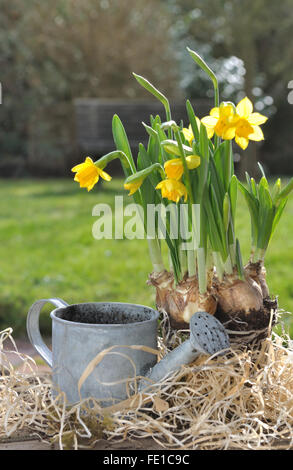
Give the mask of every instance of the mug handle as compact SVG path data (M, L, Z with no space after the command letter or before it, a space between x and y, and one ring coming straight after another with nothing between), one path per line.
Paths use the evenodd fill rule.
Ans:
M40 355L51 368L52 366L52 353L46 345L43 340L40 333L39 326L39 316L44 305L48 303L52 304L58 308L62 307L66 307L70 305L61 299L57 298L52 298L50 299L44 299L36 301L31 307L28 313L27 318L26 326L29 339L31 343Z

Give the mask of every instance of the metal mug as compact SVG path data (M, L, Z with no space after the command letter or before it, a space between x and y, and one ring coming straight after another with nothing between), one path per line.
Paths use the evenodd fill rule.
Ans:
M157 349L157 328L159 313L151 308L141 305L111 302L104 303L98 302L76 304L70 305L58 298L39 300L33 304L28 313L27 320L27 333L32 344L41 356L52 369L53 393L55 397L59 391L64 392L68 403L75 403L84 398L94 398L101 399L104 404L122 400L129 396L129 382L134 381L136 376L142 376L156 364L157 358L154 353L143 348ZM44 305L50 302L57 308L51 312L52 324L52 352L45 344L41 336L39 328L39 315ZM113 347L93 369L79 390L78 384L88 365L94 361L98 354Z

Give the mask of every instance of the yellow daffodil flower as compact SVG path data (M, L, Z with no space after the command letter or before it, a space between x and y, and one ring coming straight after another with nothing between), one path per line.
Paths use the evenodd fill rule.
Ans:
M200 156L196 155L190 155L186 157L187 166L189 170L191 170L196 168L200 165L201 159L200 161Z
M183 166L182 159L181 158L174 158L165 162L164 167L167 177L167 178L172 179L179 180L182 176L184 172L184 168ZM196 155L191 155L186 157L187 168L191 170L197 168L200 164L200 157Z
M202 122L206 127L210 139L214 133L225 140L230 140L234 138L236 142L242 149L246 149L249 143L249 140L260 141L264 139L263 132L259 126L267 121L267 118L259 113L253 111L253 103L246 97L238 103L235 110L232 104L228 103L222 103L219 108L214 108L210 111L210 115L203 118Z
M187 197L187 190L184 184L181 182L175 179L168 178L166 179L161 181L156 187L156 189L160 189L163 198L166 198L174 202L179 202L180 198L184 196L184 200L186 203Z
M193 131L191 125L190 123L188 128L184 128L182 129L184 137L188 141L190 146L192 147L192 144L195 139L194 136ZM200 121L198 117L195 117L197 123L198 129L199 131L200 129Z
M178 180L182 177L184 170L181 158L173 158L164 163L164 167L167 177L167 178L171 179Z
M236 111L238 118L236 123L235 136L235 141L242 149L246 149L249 143L249 140L260 141L264 139L263 132L259 126L267 121L268 118L256 112L253 112L253 103L246 97L240 101L236 107Z
M202 118L201 122L205 125L207 132L209 138L213 137L214 133L218 136L225 140L230 140L235 137L236 123L238 119L235 109L233 105L229 103L221 103L220 107L216 107L211 110L209 116Z
M139 180L128 183L125 183L124 186L125 189L130 191L128 195L130 196L136 192L140 187L144 180L144 178L140 178Z
M105 181L109 181L113 178L94 164L93 160L89 157L86 157L86 159L84 162L73 167L71 171L76 173L74 180L80 183L80 188L87 188L88 191L90 191L98 181L101 176Z
M184 137L188 141L190 146L192 146L192 143L194 139L194 136L191 125L190 124L188 128L184 128L182 129Z
M189 144L192 148L192 144L195 139L192 129L191 125L190 123L188 128L183 128L183 131L182 129L185 138L189 143ZM213 136L214 132L214 131L206 127L207 131L208 138L210 138ZM195 117L197 123L198 131L200 131L200 127L201 123L200 119L196 116Z

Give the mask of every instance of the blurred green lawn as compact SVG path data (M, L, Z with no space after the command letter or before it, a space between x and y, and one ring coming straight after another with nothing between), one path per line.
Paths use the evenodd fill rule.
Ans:
M151 264L148 257L148 249L146 240L95 240L92 234L92 226L96 219L92 214L93 205L104 202L110 204L114 214L114 195L124 195L124 205L132 201L122 187L122 180L116 179L109 183L102 183L92 191L88 193L71 180L13 180L1 180L0 185L0 231L1 235L0 256L0 330L12 326L15 336L25 335L25 321L27 312L31 304L39 298L60 297L70 303L93 301L116 301L138 303L154 306L154 290L146 284L147 276L151 269ZM271 243L266 262L271 293L279 296L280 307L293 313L293 288L292 279L293 257L293 199L292 197ZM248 254L250 237L250 227L249 214L241 195L239 195L237 229L246 262ZM41 317L42 332L50 334L51 325L47 307ZM293 323L290 330L293 334ZM286 322L290 322L290 316Z

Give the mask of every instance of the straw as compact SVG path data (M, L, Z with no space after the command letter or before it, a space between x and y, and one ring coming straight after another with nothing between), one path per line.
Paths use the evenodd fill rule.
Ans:
M246 348L233 345L230 351L223 356L212 357L202 356L193 363L181 369L160 383L107 408L101 408L100 400L85 399L74 405L68 405L61 393L56 399L51 396L52 385L49 375L37 374L33 359L18 352L12 337L12 329L0 332L0 356L1 360L0 391L0 441L15 436L20 432L27 432L63 449L74 449L91 448L101 438L118 441L151 438L165 449L264 449L289 449L293 443L293 343L284 332L281 337L275 333L253 347ZM167 316L163 314L160 325L159 350L161 357L182 342L188 335L187 331L171 330ZM10 363L3 348L4 343L12 345L12 350L22 358L22 368L16 368Z

